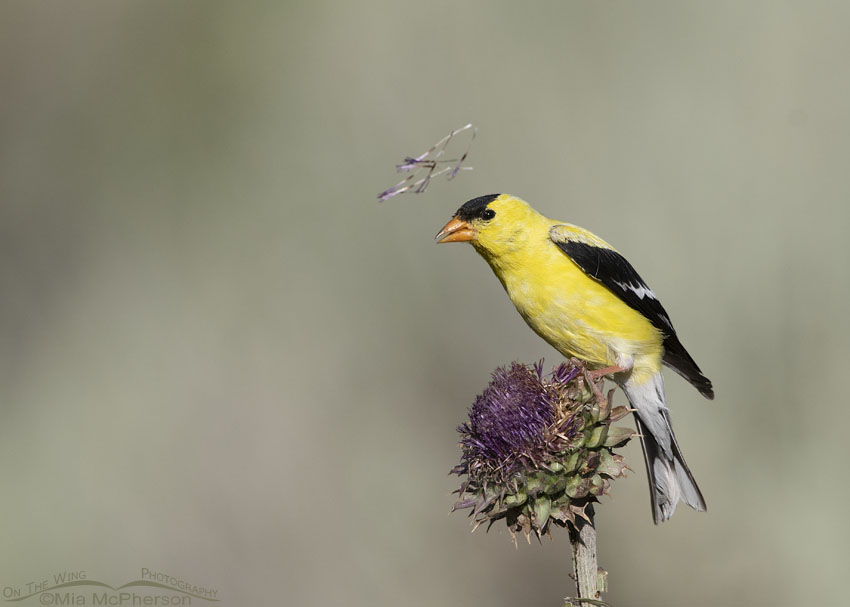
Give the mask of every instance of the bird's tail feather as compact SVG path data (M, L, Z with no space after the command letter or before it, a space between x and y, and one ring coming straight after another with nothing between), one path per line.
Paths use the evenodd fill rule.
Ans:
M635 411L636 428L640 435L648 476L653 514L655 524L668 520L673 514L680 499L697 511L706 511L706 503L685 461L672 429L669 414L664 398L663 381L659 372L650 381L638 384L630 378L621 385Z
M702 372L699 367L678 339L675 334L667 336L664 341L665 351L663 359L664 364L668 366L679 374L689 382L705 397L710 400L714 399L714 393L712 383Z

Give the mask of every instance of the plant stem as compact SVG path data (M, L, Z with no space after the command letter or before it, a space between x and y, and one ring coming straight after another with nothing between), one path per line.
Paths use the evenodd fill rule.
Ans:
M577 601L575 602L583 607L597 603L600 594L597 558L596 530L593 522L594 514L592 504L588 504L585 511L591 521L589 522L577 517L575 529L570 529L570 538L573 554L573 564L577 590L579 599L591 599L592 602Z

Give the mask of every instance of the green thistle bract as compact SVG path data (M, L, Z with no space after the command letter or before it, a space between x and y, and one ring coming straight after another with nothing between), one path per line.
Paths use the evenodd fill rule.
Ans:
M554 368L550 375L544 376L541 362L532 366L517 363L496 370L490 383L470 408L468 421L460 426L462 460L451 472L464 478L452 511L469 507L476 528L486 522L489 526L503 518L513 536L521 530L528 539L533 531L539 536L548 533L552 523L560 526L575 525L576 517L587 518L584 508L609 490L611 480L624 475L627 468L621 455L613 454L612 449L625 443L636 434L630 429L610 426L630 412L626 407L611 408L612 389L605 397L601 392L602 380L591 381L583 364L575 358Z

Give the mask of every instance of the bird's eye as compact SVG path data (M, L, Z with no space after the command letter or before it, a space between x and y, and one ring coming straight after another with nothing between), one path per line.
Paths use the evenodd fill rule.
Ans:
M495 217L495 213L496 212L491 209L486 209L482 212L481 217L486 220L489 220Z

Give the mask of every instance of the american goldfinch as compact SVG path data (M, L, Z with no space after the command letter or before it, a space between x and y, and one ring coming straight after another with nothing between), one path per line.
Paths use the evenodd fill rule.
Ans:
M516 196L495 193L467 201L436 236L438 243L469 242L489 264L527 325L563 355L582 359L600 376L609 374L625 393L635 411L636 429L640 433L649 482L654 523L670 519L680 499L699 512L706 510L706 503L688 467L673 432L661 373L662 365L667 365L686 379L706 398L714 398L712 385L679 341L670 319L658 299L626 259L607 243L581 227L546 218Z

